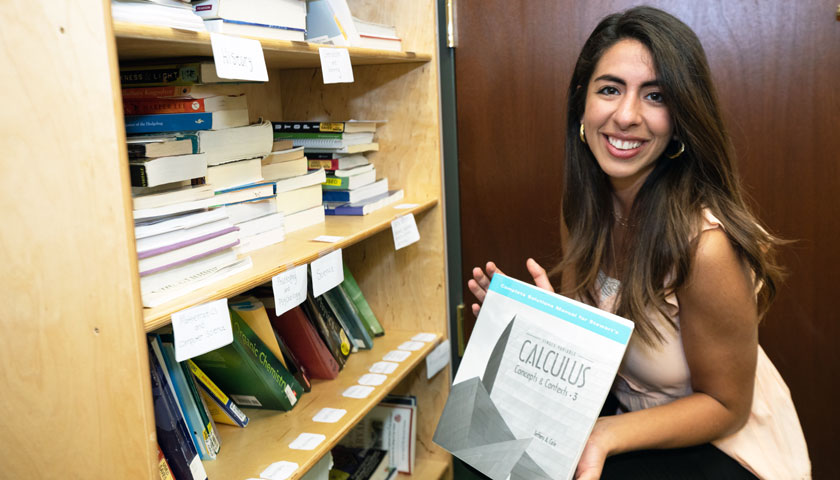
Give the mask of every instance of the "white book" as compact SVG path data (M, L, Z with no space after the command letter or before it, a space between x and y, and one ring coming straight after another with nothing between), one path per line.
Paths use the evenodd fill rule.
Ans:
M156 272L166 268L170 268L181 265L185 263L223 250L235 246L239 243L239 235L238 231L233 231L207 240L146 258L138 259L138 267L141 276Z
M303 175L275 181L275 193L279 194L280 193L305 187L316 184L322 184L326 178L325 169L319 169L317 170L313 170Z
M135 238L140 239L148 237L178 230L191 228L200 225L228 218L228 214L225 208L218 208L216 209L168 217L135 221Z
M434 442L485 474L499 465L508 465L509 470L494 472L501 479L507 474L518 478L572 479L579 458L615 377L634 327L632 322L612 314L497 273L493 277L434 435Z
M354 190L367 185L374 183L376 179L376 173L375 169L370 169L370 170L356 174L352 176L341 177L335 176L328 177L324 183L324 190L334 190L338 189L345 190Z
M192 212L210 207L215 205L214 199L211 197L198 200L183 202L152 208L136 210L133 211L133 217L135 221L139 221L152 218L165 217L188 212Z
M245 253L259 249L282 242L285 238L284 226L281 227L256 234L256 235L243 239L239 248L240 253Z
M136 249L139 255L143 255L146 252L154 251L168 246L191 241L231 228L234 225L226 218L211 222L189 228L177 230L143 238L137 239L136 244Z
M322 184L316 184L297 189L276 194L276 205L277 211L282 212L287 215L321 205L322 201Z
M141 277L141 295L143 306L149 308L157 306L245 270L252 268L252 262L249 255L237 260L237 254L235 250L230 250L221 254L214 255L212 259L207 257L207 263L190 262L179 271L179 276L173 275L166 281L145 290L142 286L145 277Z
M165 157L133 159L129 161L129 165L132 186L150 187L202 177L206 176L207 166L207 158L205 154L197 154L181 155Z
M373 170L374 170L374 165L369 163L361 165L350 168L334 170L332 174L338 177L349 177L353 176Z
M287 234L314 225L325 222L325 214L322 206L318 204L318 206L285 216L285 229Z
M303 31L306 27L306 2L302 0L203 0L192 3L196 14L206 20L211 19L223 19L262 24L285 26Z
M223 207L227 210L227 214L233 224L238 224L256 218L271 214L277 212L277 205L274 197L257 201L238 203Z
M186 185L143 195L134 196L132 199L134 209L139 210L155 208L185 202L205 199L213 196L213 188L209 185Z
M206 163L210 166L238 160L256 157L262 157L271 153L273 142L273 132L271 122L265 122L220 130L206 130L198 131L199 145L199 152L206 153Z
M308 172L308 163L306 158L302 156L296 159L262 165L261 170L262 177L267 180L275 180L288 178L303 175Z
M281 26L251 23L221 19L204 20L205 28L210 32L239 36L244 36L276 40L293 41L305 41L305 31L300 29L289 28Z
M282 229L284 225L284 217L283 213L278 212L252 219L236 224L239 228L240 235L240 239L244 239L270 230L278 229Z
M256 158L246 159L210 166L208 166L205 181L212 186L214 190L219 191L256 182L263 180L261 164L261 158L257 157Z

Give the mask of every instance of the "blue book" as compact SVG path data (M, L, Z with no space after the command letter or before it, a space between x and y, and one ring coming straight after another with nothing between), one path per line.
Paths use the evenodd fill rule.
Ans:
M382 178L371 184L352 190L331 190L322 192L322 196L323 202L346 202L357 203L388 192L388 178Z
M125 115L125 121L126 133L130 135L157 133L219 129L248 125L248 114L247 109L237 109L212 112L178 113L135 115Z
M401 200L404 196L404 192L401 188L400 190L392 190L358 202L325 202L324 205L325 214L339 216L359 216L366 215L381 208Z

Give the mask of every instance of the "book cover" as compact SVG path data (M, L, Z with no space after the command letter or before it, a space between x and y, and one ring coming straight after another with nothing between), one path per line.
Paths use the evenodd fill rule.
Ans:
M339 365L318 333L299 305L298 306L278 316L271 316L271 322L277 332L295 356L302 364L312 378L331 379L336 378L340 370Z
M235 340L230 344L194 358L194 363L200 368L238 404L245 407L279 410L289 410L297 404L299 398L304 392L301 386L253 331L241 318L236 310L230 310L231 321Z
M149 64L139 65L120 66L120 81L123 87L187 86L210 83L228 83L232 81L223 79L216 75L215 63L211 61L202 61L179 63Z
M350 447L338 444L331 451L333 458L333 466L330 472L330 480L388 480L393 470L390 466L389 451L382 449L370 448Z
M354 304L353 304L340 285L338 285L323 294L328 304L345 329L349 332L348 336L352 338L359 349L371 349L373 346L373 338L365 328Z
M306 392L311 392L311 377L308 370L306 368L288 346L283 337L275 330L275 336L277 337L277 341L284 356L287 360L288 368L290 372L299 382ZM270 314L274 315L273 310Z
M359 41L359 36L346 0L309 0L307 4L306 27L306 41L343 46L356 46Z
M417 406L393 403L380 402L355 426L340 440L340 444L353 447L382 449L388 451L390 455L390 466L396 468L399 472L410 474L414 471L417 427Z
M205 401L213 419L217 422L234 426L245 427L249 422L249 418L238 407L195 363L190 358L186 363L192 374L202 396Z
M190 437L190 433L183 416L180 412L177 401L172 392L172 387L167 383L162 356L152 347L157 340L153 337L149 337L149 357L157 440L166 460L176 477L180 479L201 480L207 479L202 463Z
M570 479L574 475L578 460L611 386L633 330L633 323L625 319L497 273L492 280L434 435L434 442L486 475L496 478L515 477L537 479Z
M353 190L373 183L376 179L376 172L374 168L366 171L360 172L351 176L346 176L328 175L323 185L323 190Z
M344 279L341 284L341 286L355 306L363 323L371 336L379 336L384 335L384 330L364 296L352 273L345 262L343 265Z
M288 367L278 343L266 309L263 303L258 299L250 295L232 297L228 301L229 308L236 310L240 317L253 331L281 363L284 367Z
M344 331L332 313L322 296L316 297L312 295L311 281L310 279L306 300L301 306L306 316L315 328L339 366L339 368L343 368L347 358L351 352L351 344Z
M194 396L187 379L180 364L176 361L173 336L169 334L162 334L157 336L166 367L173 384L178 401L180 405L192 437L193 443L202 460L210 460L215 459L219 451L220 445L219 441L212 430L209 420L202 417L203 406L198 398Z
M158 458L157 469L160 480L175 480L172 471L167 462L163 453L158 443L157 448L158 454Z
M156 133L205 130L217 130L248 125L248 109L239 109L210 112L170 113L139 115L125 115L126 134L131 135L150 133Z

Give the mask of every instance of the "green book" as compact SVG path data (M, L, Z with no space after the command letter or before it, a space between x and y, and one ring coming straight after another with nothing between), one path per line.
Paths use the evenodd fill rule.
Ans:
M240 406L276 410L290 410L297 402L304 389L240 316L236 311L230 310L234 341L230 344L194 358L194 362L203 371Z
M380 336L384 334L384 329L377 319L366 300L352 274L345 263L343 266L344 274L344 280L340 285L355 306L360 318L370 336Z
M307 132L274 132L274 140L281 139L340 139L344 138L344 134L342 133Z

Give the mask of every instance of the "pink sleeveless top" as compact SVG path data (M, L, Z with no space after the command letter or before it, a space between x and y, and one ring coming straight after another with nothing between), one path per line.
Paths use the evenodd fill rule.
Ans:
M770 480L811 479L811 466L803 433L788 388L763 349L759 346L752 408L748 421L740 430L729 436L712 442L718 448L734 459L761 479ZM628 412L665 404L692 393L689 369L685 357L679 331L663 324L659 329L664 338L664 342L651 348L634 335L630 341L613 387L613 392ZM601 297L598 307L609 312L614 311L615 295L619 286L618 281L602 274L598 277ZM679 329L679 304L675 293L665 298L669 314ZM706 210L703 231L722 227L719 220Z

